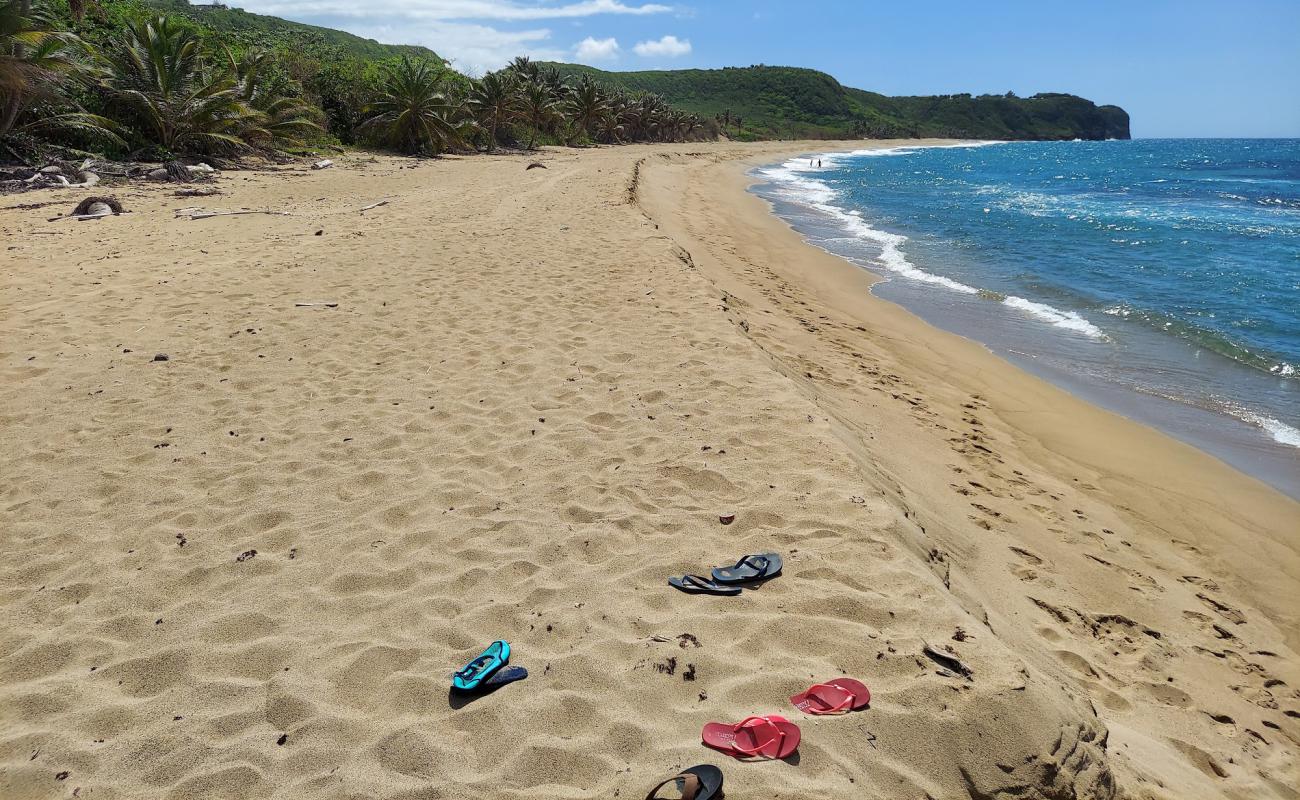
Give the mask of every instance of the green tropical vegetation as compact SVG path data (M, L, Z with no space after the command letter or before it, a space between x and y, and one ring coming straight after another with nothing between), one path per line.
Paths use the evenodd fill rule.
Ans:
M21 160L49 150L154 159L347 145L371 146L420 155L469 150L706 139L724 135L734 139L933 136L1001 139L1128 138L1127 114L1071 95L894 97L843 87L831 76L811 70L777 67L613 73L577 65L541 63L522 58L476 80L461 74L427 47L385 45L349 34L215 5L193 6L182 0L0 0L0 151Z
M1040 94L1024 99L1013 94L974 96L967 94L938 96L892 97L843 86L830 75L810 69L764 66L702 70L608 72L576 64L547 64L572 80L590 79L631 92L655 93L677 108L715 122L730 138L745 139L942 137L992 139L1129 139L1128 114L1116 106L1098 106L1085 99L1066 94Z
M557 70L520 57L504 69L473 81L426 48L389 46L339 32L217 6L191 6L181 0L102 0L86 3L63 0L0 0L0 145L13 158L55 147L69 151L152 158L288 150L337 144L374 146L417 155L505 146L534 148L540 143L579 146L596 142L659 141L716 135L711 126L653 96L609 88L590 78L568 79Z

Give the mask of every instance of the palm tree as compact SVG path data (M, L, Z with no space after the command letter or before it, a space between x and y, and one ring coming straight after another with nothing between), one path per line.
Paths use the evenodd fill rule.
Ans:
M534 81L539 77L540 71L540 66L529 58L525 56L520 56L513 59L506 69L511 72L522 81Z
M474 83L468 101L468 105L479 126L487 130L488 152L493 152L496 146L498 129L518 119L520 113L517 80L510 70L486 74L481 80Z
M303 137L322 131L317 121L321 112L301 98L301 87L282 72L274 69L276 61L270 52L255 49L247 51L239 61L228 48L226 54L230 70L236 77L239 96L257 115L243 135L244 140L264 140L274 143L300 145Z
M607 114L609 107L609 102L603 89L588 75L583 75L576 86L572 88L565 106L575 138L582 133L589 133L592 126Z
M110 85L117 97L122 100L135 126L158 146L171 153L245 148L246 143L240 134L253 125L257 114L240 96L237 77L212 69L201 56L202 41L197 34L178 25L165 16L143 22L128 22L125 36L112 59L113 75Z
M558 104L563 103L567 97L570 90L558 68L554 66L539 67L536 79L545 86L553 101Z
M473 122L461 118L463 106L450 100L442 91L444 83L441 67L430 61L403 56L402 60L388 68L381 97L365 109L373 115L362 124L362 128L378 130L386 142L409 154L439 153L450 147L462 145Z
M0 138L15 133L37 134L53 131L75 131L117 141L113 123L105 118L85 112L68 100L61 90L90 79L95 74L88 62L89 47L71 32L57 30L48 15L40 9L32 9L27 0L10 0L0 6Z
M529 82L523 85L520 95L521 110L524 119L533 127L527 149L534 150L539 133L551 126L558 116L556 105L547 86L540 82Z
M661 96L654 94L646 94L637 99L630 111L630 115L633 121L634 138L643 141L656 141L662 139L665 116L669 108Z
M620 122L619 114L615 109L611 108L604 113L597 121L597 136L598 140L607 144L617 144L621 142L624 131L624 127Z

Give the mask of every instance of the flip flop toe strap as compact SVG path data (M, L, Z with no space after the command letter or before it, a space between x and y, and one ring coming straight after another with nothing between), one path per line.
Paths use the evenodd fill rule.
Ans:
M691 574L687 574L682 577L683 584L706 590L712 590L717 588L714 583L700 576Z
M480 673L489 664L493 661L494 657L485 655L476 658L455 674L455 676L466 680L471 678Z
M808 697L822 704L827 707L823 709L808 708L810 712L816 714L832 714L849 710L853 707L856 701L856 696L840 687L830 684L814 684L808 691Z
M701 783L697 775L688 772L677 775L662 782L651 790L646 796L646 800L656 800L659 791L670 784L680 783L681 800L695 800L702 787Z
M765 556L752 554L744 556L733 565L725 568L718 568L718 573L726 576L730 579L741 577L741 572L747 568L753 571L755 576L764 574L771 561Z
M732 747L738 752L748 755L760 755L765 745L776 739L778 743L777 753L780 751L780 745L787 735L770 719L766 717L748 717L733 727L737 734L743 729L769 729L774 735L770 737L753 748L747 747L741 744L738 739L732 742ZM754 731L754 739L758 742L757 730Z

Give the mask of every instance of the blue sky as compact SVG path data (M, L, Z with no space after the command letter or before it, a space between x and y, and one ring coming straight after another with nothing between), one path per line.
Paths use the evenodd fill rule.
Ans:
M1300 0L982 0L917 2L745 0L365 0L226 0L248 10L346 30L385 42L425 44L473 75L497 67L514 55L580 62L612 70L737 66L759 63L810 67L827 71L846 85L892 94L1073 92L1101 103L1116 103L1130 111L1134 136L1300 136Z

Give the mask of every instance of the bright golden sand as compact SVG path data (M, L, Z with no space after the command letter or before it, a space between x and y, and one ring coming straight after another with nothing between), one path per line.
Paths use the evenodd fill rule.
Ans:
M1076 399L868 294L868 274L806 245L744 188L744 166L779 160L800 147L786 144L647 146L544 153L545 171L512 156L417 161L349 155L335 169L222 174L219 197L179 198L154 185L116 191L132 214L92 222L44 221L81 197L65 191L4 198L0 368L3 557L0 580L0 798L636 798L684 765L720 764L730 798L1295 798L1300 776L1300 505L1203 454ZM802 726L803 742L793 762L739 763L699 745L703 723L780 712ZM737 598L685 596L665 579L765 549L785 554L785 575ZM468 704L448 702L449 674L495 638L507 638L531 677ZM787 697L841 673L866 681L875 695L870 709L840 718L803 717ZM921 655L924 646L949 647L974 671L968 682ZM292 212L189 220L173 210L194 206Z

